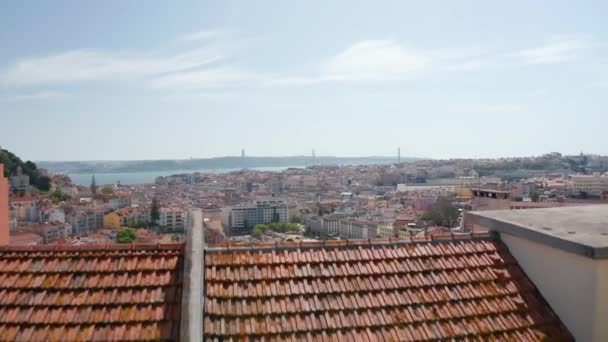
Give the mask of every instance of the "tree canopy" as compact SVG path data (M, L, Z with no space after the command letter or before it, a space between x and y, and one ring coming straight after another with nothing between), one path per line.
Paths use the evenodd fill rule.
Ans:
M252 236L259 237L269 230L282 233L296 232L300 232L300 228L298 224L294 223L286 222L275 222L268 224L258 224L254 227L252 231Z
M150 215L152 223L157 224L160 219L160 206L158 201L156 197L154 197L152 201L151 210Z
M540 193L536 191L535 191L531 193L530 194L530 199L534 202L539 202L540 198Z
M98 188L96 182L95 175L92 175L90 187L91 192L93 195L97 194L97 190Z
M121 228L118 233L117 236L117 242L120 243L130 243L136 240L136 233L134 229L130 228Z
M449 226L453 224L458 218L460 214L459 210L450 203L440 203L430 210L422 215L421 219L429 222L434 225L441 226Z
M104 186L101 190L102 193L108 195L110 195L114 193L114 189L110 186Z
M53 204L57 204L57 203L66 201L72 198L70 196L63 193L59 190L57 190L52 194L51 195L51 200Z

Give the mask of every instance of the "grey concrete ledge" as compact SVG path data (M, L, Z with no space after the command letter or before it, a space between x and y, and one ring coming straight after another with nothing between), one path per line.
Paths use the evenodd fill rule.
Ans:
M180 338L181 341L187 341L198 342L203 341L203 302L204 298L203 291L204 286L203 267L203 252L204 248L203 221L201 210L191 208L188 220L187 238L185 256L184 279L182 295Z
M495 232L509 234L572 253L595 259L608 259L608 205L590 205L586 206L566 207L543 209L509 210L471 212L465 213L465 219L468 224L476 224Z

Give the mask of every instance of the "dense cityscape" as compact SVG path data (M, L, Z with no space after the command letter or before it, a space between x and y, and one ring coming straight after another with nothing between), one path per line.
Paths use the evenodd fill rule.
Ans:
M471 335L500 340L572 340L572 333L590 341L600 341L607 330L593 324L597 314L585 312L573 317L566 314L578 299L569 292L572 279L546 283L564 267L585 279L578 285L588 293L579 300L595 301L604 285L586 282L603 275L602 260L608 256L604 242L608 186L608 157L581 154L566 157L556 152L537 157L486 159L422 160L368 165L315 165L314 155L310 166L273 172L248 169L224 173L193 173L159 176L152 184L98 184L92 175L90 186L76 185L65 175L52 173L5 150L0 151L0 201L0 293L5 296L0 306L9 321L0 324L0 336L8 340L93 340L97 335L116 340L183 340L264 338L317 340L326 334L335 340L368 338L372 340L440 340ZM32 316L27 323L19 317L30 317L26 312L53 310L64 313L47 326L44 316ZM26 301L32 275L44 283L36 303ZM115 312L120 316L97 316L86 314L75 323L65 320L78 310ZM537 304L544 298L535 292L531 280L538 282L551 304ZM381 323L358 321L362 316L386 315ZM103 304L87 291L98 291L103 297L119 292L121 297L105 297ZM129 330L104 330L104 324L123 324ZM583 268L571 265L582 257L590 265ZM69 298L81 290L83 300L80 304ZM430 310L457 310L450 313L424 313ZM513 263L517 257L529 278ZM458 305L468 305L471 312L459 311ZM558 320L553 310L558 310L566 322Z
M204 216L205 238L208 243L272 241L303 241L337 239L359 239L422 236L440 233L469 232L474 229L462 220L464 212L485 210L545 208L607 203L608 189L608 157L588 155L563 156L557 152L538 157L476 160L422 160L401 163L370 165L314 165L304 168L290 168L280 172L245 170L226 173L196 173L157 177L155 184L97 184L93 175L90 186L77 186L66 176L39 169L31 162L24 163L10 152L3 150L3 160L14 160L4 170L10 181L10 245L60 244L77 245L116 242L168 242L182 241L189 208L201 208ZM292 222L291 229L264 229L266 224ZM49 177L48 189L39 189L31 180Z
M45 1L1 0L0 9L0 342L237 342L608 342L608 138L607 1L403 1L163 0Z

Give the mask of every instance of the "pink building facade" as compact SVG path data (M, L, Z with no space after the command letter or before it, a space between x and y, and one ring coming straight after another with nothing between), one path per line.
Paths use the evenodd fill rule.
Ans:
M9 244L9 190L8 179L4 175L4 165L0 163L0 246L7 245Z

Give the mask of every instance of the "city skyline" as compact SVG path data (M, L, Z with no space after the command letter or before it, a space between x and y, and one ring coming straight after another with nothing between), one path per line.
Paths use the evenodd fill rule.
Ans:
M605 3L598 1L582 7L563 1L492 3L471 0L452 5L437 1L414 3L386 1L372 4L354 3L349 1L293 3L266 1L261 3L185 1L169 6L160 2L135 3L109 2L83 5L75 0L38 3L13 1L0 4L0 35L5 47L0 53L0 145L28 160L150 160L203 158L236 155L245 147L248 156L278 156L309 155L313 147L318 156L397 156L397 146L404 157L436 158L532 156L551 152L607 154L608 141L600 138L608 121L602 110L607 104L604 94L608 86Z

